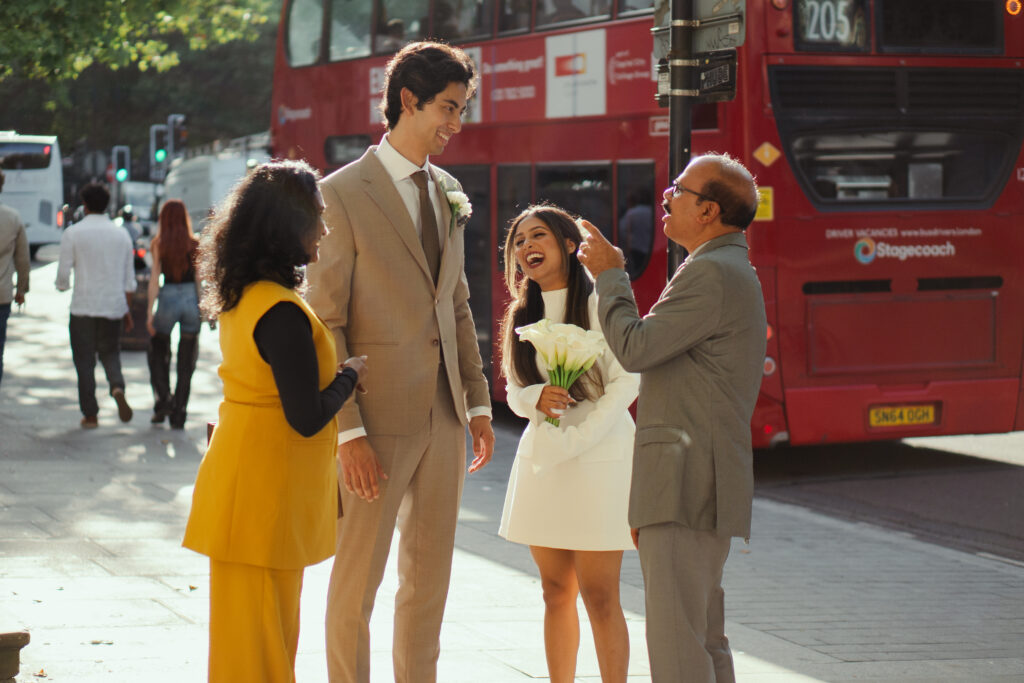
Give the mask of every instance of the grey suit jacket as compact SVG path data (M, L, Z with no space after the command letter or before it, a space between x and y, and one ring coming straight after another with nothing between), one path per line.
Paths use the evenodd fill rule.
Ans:
M431 277L419 236L394 183L374 153L374 145L360 158L320 181L326 205L324 217L330 233L321 241L319 261L308 266L309 289L305 297L335 335L339 361L355 355L368 355L369 372L368 393L346 403L338 417L340 432L362 426L369 435L408 435L424 429L434 399L439 363L443 360L453 396L455 412L465 424L467 407L490 406L487 381L483 373L464 270L463 228L456 227L449 233L451 210L442 199L442 256L436 288ZM461 188L453 177L432 165L434 182L444 179L445 189Z
M626 273L619 269L606 270L597 279L600 321L610 347L626 371L641 372L629 513L629 525L634 528L672 521L696 530L714 530L718 535L749 537L753 486L750 422L761 382L766 341L766 318L760 283L748 258L744 234L732 233L713 239L680 266L647 316L640 318Z

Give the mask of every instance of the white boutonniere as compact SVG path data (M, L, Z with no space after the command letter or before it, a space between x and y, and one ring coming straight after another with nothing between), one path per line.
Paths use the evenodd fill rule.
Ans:
M467 195L461 191L457 190L448 190L443 182L441 186L444 192L451 211L451 221L449 227L449 237L454 231L456 225L464 228L467 223L472 212L472 206Z

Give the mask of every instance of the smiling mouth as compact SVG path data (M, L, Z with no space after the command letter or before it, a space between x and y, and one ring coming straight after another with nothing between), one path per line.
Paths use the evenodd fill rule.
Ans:
M544 257L542 254L534 252L529 254L524 258L528 266L533 267L538 265L544 261Z
M449 140L450 140L450 134L447 134L439 130L437 134L446 145Z

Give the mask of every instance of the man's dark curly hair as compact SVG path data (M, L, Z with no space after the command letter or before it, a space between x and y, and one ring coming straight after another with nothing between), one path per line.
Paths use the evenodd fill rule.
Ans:
M386 120L387 129L392 131L398 123L402 109L401 90L407 87L418 100L417 108L421 109L454 82L466 84L467 88L467 98L472 96L477 84L477 77L472 60L461 49L441 43L431 42L419 42L406 45L385 66L385 83L380 108Z
M273 161L257 166L235 186L203 231L199 252L198 274L206 283L201 303L202 310L211 320L237 305L246 286L259 280L270 280L291 289L299 288L304 279L303 267L309 260L308 246L320 228L320 209L316 199L319 173L303 161Z

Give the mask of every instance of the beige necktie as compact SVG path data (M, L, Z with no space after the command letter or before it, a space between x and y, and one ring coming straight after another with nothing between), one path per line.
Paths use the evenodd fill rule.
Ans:
M440 260L440 249L438 229L435 212L428 191L428 177L427 172L422 170L415 173L410 176L419 189L419 199L422 231L421 240L424 251L433 279L436 285L439 272Z

